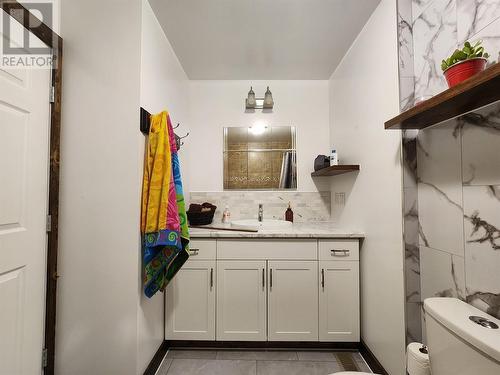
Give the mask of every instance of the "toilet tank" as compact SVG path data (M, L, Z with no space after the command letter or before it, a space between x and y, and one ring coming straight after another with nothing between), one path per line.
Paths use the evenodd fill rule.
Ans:
M424 301L426 324L426 329L432 375L500 375L500 329L487 328L472 321L469 317L473 316L485 319L489 322L482 321L484 325L495 326L500 326L499 320L464 302L454 298L429 298Z

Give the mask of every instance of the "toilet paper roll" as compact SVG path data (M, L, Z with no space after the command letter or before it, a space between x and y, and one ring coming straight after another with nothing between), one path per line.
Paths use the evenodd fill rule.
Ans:
M431 375L430 367L430 363L428 354L423 353L419 350L423 345L420 343L410 343L407 348L407 371L409 375Z

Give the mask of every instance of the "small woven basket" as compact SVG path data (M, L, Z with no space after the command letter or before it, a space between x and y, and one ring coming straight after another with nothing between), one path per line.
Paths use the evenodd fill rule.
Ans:
M206 202L200 205L196 204L190 204L189 209L187 213L188 220L190 225L193 226L207 225L212 223L215 212L217 208L216 206Z

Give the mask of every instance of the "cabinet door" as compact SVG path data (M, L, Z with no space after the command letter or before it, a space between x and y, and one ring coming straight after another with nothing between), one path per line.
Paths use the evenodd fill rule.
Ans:
M268 337L270 341L318 341L318 261L269 261L268 316Z
M323 261L319 262L320 270L319 316L319 341L358 342L360 338L359 305L359 262L355 261Z
M193 260L187 262L178 272L166 289L166 320L165 335L167 340L215 340L215 293L216 261L203 261Z
M266 341L266 335L266 261L217 261L218 270L217 283L217 340L248 341Z

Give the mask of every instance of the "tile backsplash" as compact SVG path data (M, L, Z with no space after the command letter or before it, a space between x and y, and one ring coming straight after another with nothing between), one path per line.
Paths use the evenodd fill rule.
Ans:
M261 202L264 206L264 218L271 219L282 219L290 201L294 215L294 222L301 222L328 221L331 219L331 192L297 192L275 191L223 191L221 192L190 192L190 202L200 204L204 202L208 202L217 206L217 210L214 218L214 223L220 223L223 211L226 205L228 206L233 220L238 219L257 218L258 210L258 206Z
M498 271L500 264L500 159L498 150L500 146L500 101L461 117L418 132L403 132L404 188L405 214L404 218L407 341L425 341L423 302L425 298L436 296L452 296L463 300L496 317L500 317L500 277ZM400 82L400 107L402 111L412 107L416 98L429 98L448 88L440 67L441 60L449 55L466 40L475 41L482 40L485 48L490 54L490 64L498 60L500 48L500 2L496 0L398 0L398 19Z

